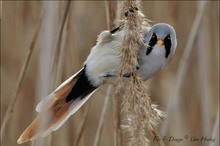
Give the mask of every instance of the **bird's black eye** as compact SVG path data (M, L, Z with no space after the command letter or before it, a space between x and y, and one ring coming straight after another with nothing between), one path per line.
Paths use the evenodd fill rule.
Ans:
M157 40L157 37L155 33L154 32L150 40L148 45L152 47L156 44Z
M148 56L151 52L153 48L153 45L154 47L157 42L157 37L155 33L153 33L150 40L148 45L150 46L147 48L146 56L147 54Z
M172 43L171 44L171 39L170 35L167 35L164 39L164 43L166 51L165 57L168 58L168 56L169 56Z
M171 41L170 35L168 35L163 39L166 40Z
M171 40L170 35L166 36L166 38L167 40Z
M151 38L155 38L157 36L155 35L157 34L153 33Z

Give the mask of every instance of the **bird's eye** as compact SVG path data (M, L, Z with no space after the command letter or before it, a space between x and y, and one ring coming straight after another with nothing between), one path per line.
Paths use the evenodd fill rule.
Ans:
M146 55L149 55L151 52L153 48L153 45L154 47L157 41L157 37L155 33L153 33L150 40L148 44L149 46L147 49Z
M152 47L155 45L157 41L157 37L155 33L153 33L150 40L148 45Z
M170 53L171 46L172 44L170 35L167 35L164 39L164 43L166 51L165 57L168 58L168 57Z
M157 37L155 33L153 33L151 37L151 38L150 42L153 43L155 43L156 45Z
M156 36L156 34L154 32L151 38L155 38Z
M165 38L165 39L170 40L171 40L170 35L167 35Z

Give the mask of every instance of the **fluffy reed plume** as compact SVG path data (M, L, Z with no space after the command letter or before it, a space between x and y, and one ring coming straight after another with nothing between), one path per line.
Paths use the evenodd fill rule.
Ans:
M121 49L120 47L122 65L119 74L122 81L122 76L125 74L132 74L128 82L125 87L124 82L120 82L119 87L124 90L123 107L123 111L126 115L126 126L123 126L128 130L129 136L129 140L128 145L134 146L132 145L140 146L147 145L148 140L145 134L147 128L151 132L158 123L163 116L162 112L157 109L155 105L151 103L151 101L146 92L146 87L141 79L140 80L137 76L138 63L137 56L139 51L140 45L144 44L142 36L142 28L148 25L146 20L141 12L140 7L140 3L141 2L129 0L120 2L121 13L125 13L126 17L123 21L124 21L124 26L125 34L123 43Z

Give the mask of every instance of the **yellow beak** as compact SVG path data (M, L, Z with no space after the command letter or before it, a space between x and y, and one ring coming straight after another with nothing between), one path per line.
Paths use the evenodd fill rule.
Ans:
M164 42L162 40L158 40L157 43L158 46L160 46L164 45Z

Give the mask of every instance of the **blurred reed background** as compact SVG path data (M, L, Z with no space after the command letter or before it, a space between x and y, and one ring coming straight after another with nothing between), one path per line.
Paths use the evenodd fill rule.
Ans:
M106 19L106 12L109 5L103 1L72 1L69 5L69 12L66 1L2 1L2 15L1 66L1 134L2 139L1 144L4 146L16 146L18 137L37 115L35 108L38 102L45 97L63 81L73 74L82 67L83 63L90 51L90 48L95 45L97 36L101 31L107 29L110 22ZM160 22L170 23L177 31L178 46L175 54L169 66L151 79L146 82L149 88L148 92L153 102L158 104L162 110L167 112L167 118L163 119L162 124L156 129L162 138L171 136L184 140L178 143L174 141L164 141L163 145L170 146L219 146L219 1L142 1L143 11L147 18L153 21L151 25ZM110 97L108 101L105 105L106 113L103 119L103 124L100 129L98 125L102 111L107 89L106 86L100 88L86 104L76 113L57 131L47 138L41 138L33 143L29 142L22 145L25 146L37 146L42 145L61 146L89 146L93 145L108 146L114 146L114 136L113 97L114 89L110 90ZM190 141L191 137L201 138L202 136L216 140L214 142L202 141ZM147 133L151 146L158 146L157 142L153 141L153 136ZM61 28L65 10L68 12L63 30ZM102 132L95 143L97 128ZM126 137L122 137L122 143L126 146ZM11 110L6 112L9 105ZM2 122L6 116L6 123ZM190 137L185 140L186 136Z

